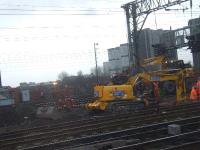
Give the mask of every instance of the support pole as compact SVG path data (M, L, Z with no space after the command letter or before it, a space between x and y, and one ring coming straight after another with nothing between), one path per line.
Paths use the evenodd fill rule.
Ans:
M95 67L96 65L95 69L96 75L96 81L98 85L99 83L98 69L97 58L96 49L96 45L98 45L98 43L94 43L94 47L95 61Z

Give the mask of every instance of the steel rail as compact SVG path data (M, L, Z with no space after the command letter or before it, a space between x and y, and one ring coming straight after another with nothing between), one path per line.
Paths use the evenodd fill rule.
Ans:
M0 141L5 139L8 138L13 137L22 136L26 134L30 134L32 132L41 132L48 131L60 128L67 128L71 127L78 126L85 124L88 124L96 122L101 122L106 121L112 119L118 119L131 116L133 115L140 116L138 115L143 115L151 113L153 113L153 110L151 109L149 110L147 110L143 111L143 110L139 112L126 114L119 114L118 116L114 115L104 116L100 116L97 118L94 116L93 118L87 119L83 119L75 121L66 122L62 123L58 123L49 125L42 126L30 128L17 130L9 132L1 133L0 136Z
M192 108L187 111L187 109L185 110L175 110L171 112L166 114L162 114L161 116L148 117L144 116L144 118L140 119L137 121L136 122L134 117L133 120L129 120L128 122L118 120L118 124L111 124L110 122L105 125L105 123L100 124L105 126L99 126L99 124L98 124L83 126L79 128L72 129L68 129L68 132L66 133L65 134L62 130L62 133L54 133L44 134L44 136L42 138L41 135L36 135L29 136L29 140L28 137L28 136L22 138L18 138L18 140L16 140L16 138L9 141L9 139L7 142L1 143L0 148L12 146L16 146L22 144L31 144L36 141L48 140L62 137L73 136L77 136L77 135L90 133L90 134L95 132L100 131L107 129L113 129L114 127L116 128L121 126L123 127L127 127L131 125L137 125L137 126L141 125L145 123L150 123L159 121L163 121L163 119L166 119L170 117L172 118L176 118L178 114L179 115L183 115L185 117L190 116L196 114L200 114L200 110L198 107L196 111ZM117 122L112 122L115 123Z
M84 124L89 124L95 122L103 122L110 119L116 119L125 118L129 117L133 115L141 115L150 114L154 112L153 108L149 108L146 110L142 110L136 113L123 114L113 115L106 116L96 119L95 118L85 119L74 121L67 122L54 124L50 125L48 125L36 127L25 129L18 130L9 132L3 133L0 134L0 141L5 139L8 138L16 137L21 136L35 132L43 132L58 129L62 128L66 128L83 125ZM200 103L191 103L189 104L182 104L170 107L161 107L161 110L164 111L168 111L172 109L181 109L187 107L187 108L192 107L196 107L200 105Z
M165 143L173 140L174 143L176 139L180 140L187 139L190 141L188 142L193 142L189 140L193 140L196 138L192 139L191 137L200 137L200 130L194 130L196 131L187 132L185 133L172 136L164 137L165 138L156 139L152 140L139 143L135 144L133 144L129 145L116 148L111 149L114 150L140 150L147 146L149 146L157 143L161 144L159 143Z
M110 120L106 122L102 122L98 123L99 122L94 122L91 124L84 125L76 127L62 129L58 131L57 130L53 131L47 132L31 135L14 138L5 139L7 138L3 139L5 140L0 140L0 144L3 143L7 143L5 142L9 141L16 140L14 141L21 140L24 138L26 138L26 139L34 136L35 137L39 137L43 135L48 135L62 133L68 131L76 131L78 129L82 128L86 129L87 128L91 129L105 126L106 127L108 128L109 126L113 127L114 122L118 127L119 124L120 126L122 122L124 126L126 122L128 125L133 123L132 120L137 125L138 121L140 124L141 120L143 121L148 121L149 119L150 123L153 119L158 119L160 116L157 116L157 114L149 114L151 115L143 116L132 116L128 118L118 119L114 120ZM170 115L170 114L174 115L174 113L182 113L183 110L182 109L180 110L172 110L169 112L165 114L161 114L161 116L165 116ZM197 111L193 109L195 108L190 108L189 110L188 108L185 110L190 111L195 111L195 112ZM197 112L199 111L198 109Z
M127 114L119 116L120 117L114 116L109 116L109 118L106 117L106 119L104 118L93 119L95 118L88 120L81 120L74 122L70 122L67 124L61 124L63 126L60 126L60 124L57 124L56 125L52 127L53 126L43 126L36 129L38 130L33 130L36 128L31 128L31 129L27 131L28 130L20 130L16 132L12 132L5 134L0 134L0 143L2 140L5 141L5 139L9 138L23 136L25 133L30 135L31 131L35 133L36 132L43 132L57 129L64 128L66 129L67 128L78 126L86 124L96 123L100 122L100 123L111 119L113 120L117 119L118 120L121 118L126 118L135 117L136 115L137 119L140 115L142 116L146 114L151 114L155 112L155 111L150 110L147 111L131 114ZM193 104L186 107L187 109L191 107L193 108L195 107L199 107L200 105L200 104ZM180 106L182 107L173 107L173 109L171 107L171 110L175 109L177 110L185 108L185 106ZM168 109L164 109L163 111L169 111L170 109L166 108Z
M111 145L113 141L122 140L132 139L136 139L135 143L136 142L143 140L144 140L147 138L155 138L155 134L157 139L158 138L169 136L168 135L168 130L167 125L164 127L157 127L157 128L152 130L148 128L149 129L145 129L145 125L142 132L135 131L135 133L125 135L121 135L114 137L112 136L108 138L103 137L101 138L95 137L89 138L91 137L84 137L81 141L80 137L79 139L74 139L70 141L66 141L62 146L65 148L59 148L59 146L57 146L56 149L58 148L60 150L75 148L84 146L84 147L89 145L91 146L96 144L100 145L102 142L103 144L106 142L111 142ZM200 121L195 121L191 123L182 124L180 121L179 125L181 125L182 132L185 130L191 129L192 130L199 128L200 124ZM35 148L34 149L30 148L26 148L23 150L34 150ZM51 146L52 148L52 145Z
M149 109L141 110L138 112L136 112L132 113L132 112L127 114L127 113L115 115L97 116L93 116L93 117L88 119L84 119L73 121L66 122L53 124L48 125L40 126L24 129L15 130L10 132L0 133L0 140L3 139L14 136L18 136L29 133L34 132L38 132L52 130L58 128L74 126L80 126L78 125L88 124L94 122L100 122L105 121L111 119L117 119L127 117L134 115L142 115L146 114L153 113L154 110L151 108ZM198 105L200 105L199 103ZM175 105L174 107L176 107Z
M153 137L154 139L157 134L161 139L162 136L166 136L168 134L168 130L167 125L164 127L157 127L157 128L152 130L150 129L145 129L145 125L143 129L145 131L137 132L137 131L133 134L129 134L121 136L120 134L118 137L112 137L107 139L103 138L103 140L99 141L101 140L95 141L95 140L90 143L86 143L86 142L82 144L78 145L78 143L74 146L72 146L69 148L74 147L72 148L77 147L88 145L100 143L105 142L118 140L123 139L136 139L143 140L143 141L147 138ZM193 122L182 124L182 122L175 122L173 123L178 123L181 127L182 132L186 131L187 130L193 130L198 128L199 130L200 125L200 121L196 120L193 121L195 122ZM187 121L187 120L188 119L184 120ZM64 150L66 148L65 146Z
M52 143L38 146L28 147L30 148L25 148L22 150L29 150L44 149L44 150L48 149L52 149L64 147L62 149L78 147L87 145L91 145L99 143L117 140L122 139L132 138L136 138L136 139L140 138L140 139L148 135L148 134L155 137L156 133L162 134L161 133L166 135L167 133L167 126L170 124L179 124L182 126L183 130L190 128L190 129L193 128L193 130L197 128L199 128L200 122L200 116L198 116L196 117L188 118L172 121L161 123L148 125L135 128L128 129L124 130L107 133L106 133L99 135L88 136L86 137L69 140L61 141L62 142ZM189 122L191 123L186 123Z
M195 141L183 143L175 146L173 146L166 148L160 150L192 150L190 149L195 150L199 150L200 144L200 140L197 140Z

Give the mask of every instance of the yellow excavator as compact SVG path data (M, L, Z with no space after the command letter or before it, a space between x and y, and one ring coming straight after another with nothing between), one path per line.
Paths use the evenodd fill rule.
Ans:
M149 105L148 98L144 98L144 93L149 90L149 85L155 81L159 83L159 88L162 88L165 93L172 94L176 95L176 102L178 103L182 102L186 100L186 93L188 86L188 81L196 75L190 65L185 65L182 60L175 61L169 60L163 56L157 56L157 57L145 59L141 65L144 69L144 71L140 73L134 75L128 74L123 74L117 75L113 77L111 82L107 85L98 85L94 87L94 99L90 101L85 105L86 109L91 110L99 110L103 111L107 110L110 111L133 110L142 108Z

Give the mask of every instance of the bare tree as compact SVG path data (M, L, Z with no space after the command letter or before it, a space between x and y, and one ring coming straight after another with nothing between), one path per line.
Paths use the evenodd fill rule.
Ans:
M69 76L67 72L63 71L60 73L59 72L58 79L62 81L67 77Z
M93 87L97 84L96 79L95 73L95 69L91 69L91 73L93 73L93 75L85 75L81 72L83 71L78 71L76 76L67 76L69 75L65 72L61 72L58 76L58 77L61 81L63 86L65 86L70 87L72 91L71 96L74 97L81 98L85 98L92 97L93 95ZM103 84L107 81L109 81L109 78L106 76L104 76L102 67L98 67L99 75L99 83L102 84Z
M81 70L77 72L77 76L83 76L83 72Z

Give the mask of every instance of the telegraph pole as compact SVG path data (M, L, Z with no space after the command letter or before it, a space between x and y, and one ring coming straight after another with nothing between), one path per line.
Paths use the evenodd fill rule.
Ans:
M98 70L97 57L96 50L97 50L96 46L98 46L98 43L94 43L94 50L95 58L95 62L96 68L95 66L96 76L96 81L98 85L99 83Z

